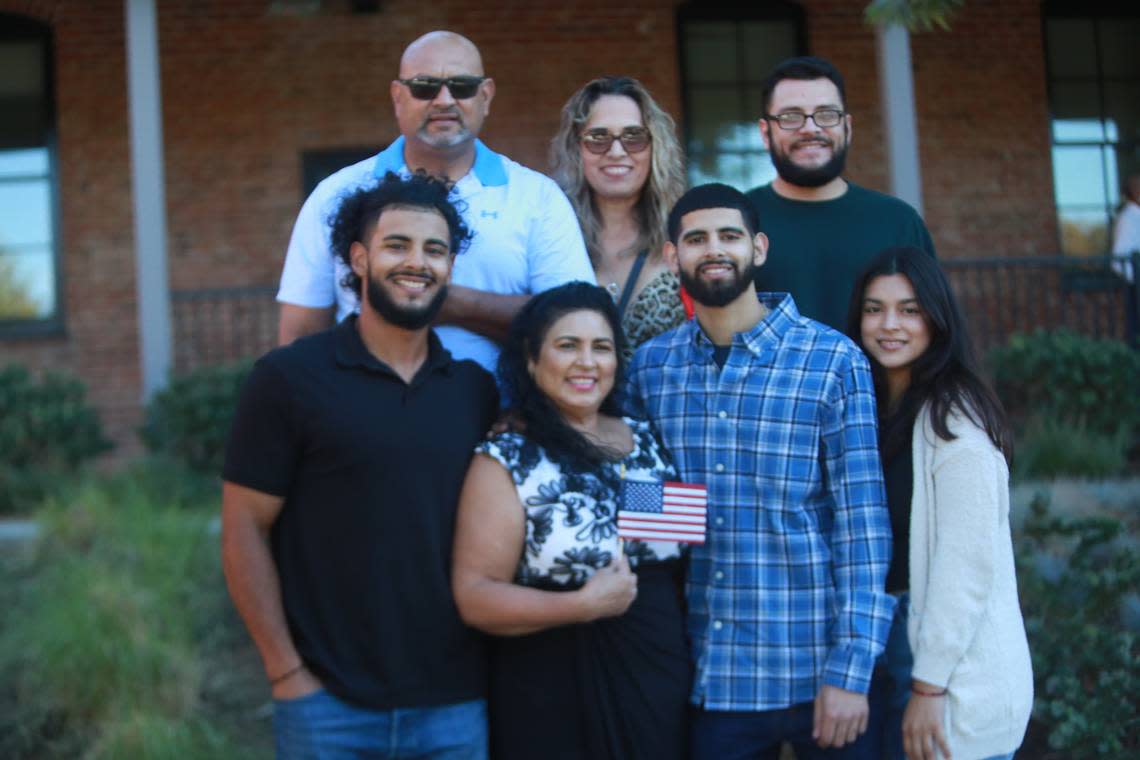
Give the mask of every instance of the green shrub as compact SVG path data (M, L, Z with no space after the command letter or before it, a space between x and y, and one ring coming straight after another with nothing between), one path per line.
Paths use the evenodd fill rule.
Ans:
M1033 503L1018 548L1019 585L1035 675L1034 719L1047 729L1049 747L1074 760L1135 757L1140 749L1140 709L1134 697L1140 692L1140 640L1123 622L1123 601L1140 583L1140 562L1133 541L1123 537L1120 522L1104 518L1062 519L1049 515L1046 500L1039 496Z
M1070 424L1049 418L1038 417L1031 420L1018 438L1014 463L1015 476L1019 478L1054 478L1058 477L1105 478L1120 475L1126 468L1130 439L1126 432L1104 433L1091 431L1083 424Z
M237 364L203 368L173 380L168 387L155 395L148 407L146 421L141 433L144 442L151 451L172 455L198 471L217 475L221 468L225 445L241 386L251 367L249 361Z
M37 380L24 368L18 365L10 365L0 369L0 513L27 509L39 502L61 478L74 474L85 461L109 449L112 445L104 436L98 415L86 400L86 389L80 381L61 373L46 373Z
M1016 425L1025 426L1035 414L1070 423L1083 423L1090 432L1112 434L1122 431L1132 436L1140 425L1140 394L1136 391L1140 372L1140 354L1119 341L1087 338L1068 330L1049 332L1038 330L1031 335L1013 335L1006 346L995 349L989 354L989 364L993 372L996 388Z
M217 536L205 511L180 509L152 500L158 479L136 468L133 472L83 482L38 514L42 535L34 555L16 577L2 578L4 614L0 619L0 757L187 758L248 757L253 746L270 747L262 726L250 727L250 687L257 692L255 705L264 699L264 680L253 656L238 648L253 664L253 678L233 665L231 628L237 627L225 595L217 553ZM231 672L241 673L248 685L234 687ZM217 699L218 679L229 694Z

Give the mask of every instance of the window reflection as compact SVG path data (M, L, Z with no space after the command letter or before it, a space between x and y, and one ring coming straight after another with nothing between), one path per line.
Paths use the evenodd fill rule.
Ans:
M53 158L50 145L54 114L47 63L50 56L50 29L42 23L10 14L0 14L0 113L5 114L0 121L0 333L11 334L42 326L53 327L59 315Z
M1137 35L1140 31L1140 12L1118 8L1101 16L1098 6L1060 0L1049 0L1045 5L1045 30L1049 80L1054 188L1063 253L1074 255L1101 255L1109 252L1112 218L1121 201L1120 188L1124 178L1140 169L1140 56L1135 55Z
M723 182L744 191L771 181L776 175L756 124L762 111L760 92L762 80L781 60L801 53L802 13L796 5L771 2L755 6L767 16L741 20L738 7L720 14L704 5L690 4L679 11L682 54L682 81L685 103L684 127L689 181L691 185L709 182Z

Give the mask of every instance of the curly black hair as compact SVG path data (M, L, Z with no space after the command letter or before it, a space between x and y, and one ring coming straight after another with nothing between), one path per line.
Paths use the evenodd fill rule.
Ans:
M552 325L566 314L584 309L602 314L613 332L617 361L613 388L602 402L600 410L604 415L621 416L620 391L623 385L625 340L617 310L612 298L603 288L584 282L571 282L543 292L531 298L512 321L508 337L498 361L498 377L510 405L525 427L525 435L543 447L552 460L575 469L619 458L620 454L595 443L569 425L545 393L539 388L528 370L528 361L537 360L547 333Z
M342 196L338 207L328 218L332 251L348 268L348 273L342 278L341 285L360 295L362 280L351 268L351 247L354 242L366 244L382 212L387 208L435 210L442 215L449 227L451 253L457 254L465 250L473 234L461 216L461 202L450 200L451 186L444 181L420 171L405 178L390 171L376 184L351 191Z

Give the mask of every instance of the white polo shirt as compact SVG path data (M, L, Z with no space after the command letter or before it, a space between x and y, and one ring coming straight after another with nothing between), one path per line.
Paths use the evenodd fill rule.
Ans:
M575 214L566 196L551 179L490 150L476 139L473 169L457 182L451 198L461 202L463 219L473 232L469 248L455 258L451 283L498 294L534 294L572 280L596 281ZM389 171L408 175L404 159L404 140L402 136L375 157L344 168L322 180L303 205L292 232L277 298L279 302L320 309L336 304L338 321L360 308L356 294L338 284L349 269L331 252L329 219L345 195L376 182ZM474 359L493 373L500 348L493 340L451 325L435 328L444 345L456 359Z

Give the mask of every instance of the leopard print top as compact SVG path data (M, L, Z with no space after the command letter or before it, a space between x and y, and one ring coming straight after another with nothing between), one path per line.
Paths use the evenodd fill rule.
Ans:
M626 349L625 358L628 362L637 346L651 338L682 323L686 317L679 293L680 286L679 279L675 273L667 270L661 272L649 281L627 307L622 317L622 326L626 336Z

